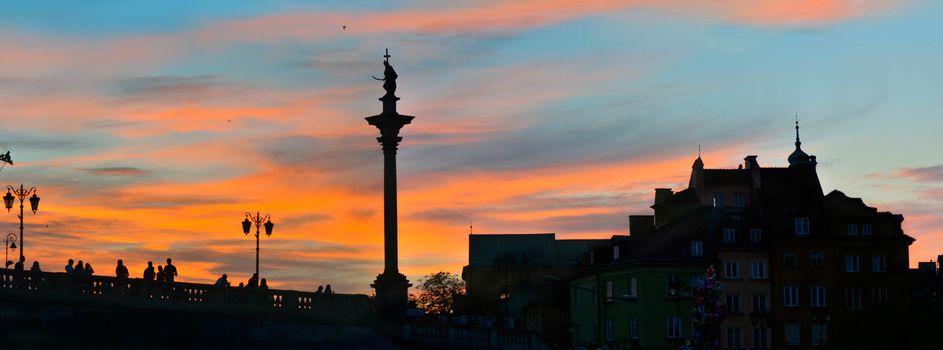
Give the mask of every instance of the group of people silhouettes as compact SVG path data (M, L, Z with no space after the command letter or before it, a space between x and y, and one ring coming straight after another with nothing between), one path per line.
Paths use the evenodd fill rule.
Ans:
M18 288L24 288L28 287L36 289L43 279L42 272L38 261L34 261L30 270L30 276L29 283L27 283L27 275L25 271L25 257L21 256L19 260L15 263L11 261L6 261L6 268L9 268L10 264L14 265L13 272L13 279L14 285Z
M178 274L176 266L172 265L172 258L167 258L165 266L158 265L156 273L152 261L147 261L147 266L144 271L143 276L144 281L149 282L155 282L163 284L172 284ZM119 260L119 265L121 265L121 260Z
M240 282L238 286L240 288L251 288L268 289L267 281L264 277L260 280L257 273L254 273L246 283ZM224 274L219 278L218 278L214 285L222 287L225 286L231 286L231 284L228 280L228 274Z

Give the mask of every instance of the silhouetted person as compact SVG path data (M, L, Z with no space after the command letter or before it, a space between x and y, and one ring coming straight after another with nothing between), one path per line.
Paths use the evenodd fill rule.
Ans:
M165 277L165 281L169 284L173 283L175 278L177 275L177 270L175 266L171 264L171 259L167 257L167 263L164 268Z
M31 274L31 284L33 287L33 289L38 289L39 284L43 281L43 275L38 261L34 261L32 265L30 270Z
M15 263L14 268L14 281L17 288L23 288L25 282L24 267L25 257L21 256L18 262Z
M123 263L123 259L119 259L118 261L117 259L116 273L116 277L120 280L126 280L129 276L129 272L127 268Z
M238 288L244 288L244 283L242 282L240 282L238 286Z
M162 284L166 281L165 272L162 265L158 265L157 270L156 279L157 283Z
M230 286L230 282L228 280L228 276L225 274L224 274L216 281L215 286Z
M267 291L268 287L267 284L267 280L264 278L262 278L260 282L259 288L262 289L266 289Z
M316 295L322 295L324 290L323 286L319 285L317 290L313 293Z
M65 272L66 272L68 277L69 277L73 276L74 272L74 266L73 268L74 260L69 258L68 263L65 267Z
M84 269L84 265L82 260L78 260L74 269L72 280L73 284L79 292L84 292L82 286L85 274Z
M247 288L257 288L259 285L258 275L254 273L253 274L248 281L246 285Z
M74 276L79 277L84 274L84 265L82 260L78 260L78 261L74 269Z
M143 279L147 282L153 282L155 278L155 270L152 262L148 260L147 264L147 268L144 271L143 275Z
M86 263L85 266L84 271L86 276L89 277L93 276L94 274L94 270L90 264L91 263Z
M324 289L324 294L329 295L335 294L333 292L330 284L327 284L325 290Z

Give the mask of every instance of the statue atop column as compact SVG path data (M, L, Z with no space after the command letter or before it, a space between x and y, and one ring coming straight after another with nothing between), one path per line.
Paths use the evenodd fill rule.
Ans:
M386 94L380 99L385 99L395 97L396 84L397 74L389 62L390 56L387 49L384 56L385 60L383 63L385 68L384 71L384 77L383 79L372 77L377 80L384 81L383 87L386 91Z

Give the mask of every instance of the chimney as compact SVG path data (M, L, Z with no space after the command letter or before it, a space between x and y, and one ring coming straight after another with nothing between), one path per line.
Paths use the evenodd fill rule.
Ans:
M749 155L744 158L744 169L749 170L759 166L757 162L757 156L755 155Z
M673 193L671 189L669 188L656 188L655 191L655 195L654 204L657 204L669 198Z

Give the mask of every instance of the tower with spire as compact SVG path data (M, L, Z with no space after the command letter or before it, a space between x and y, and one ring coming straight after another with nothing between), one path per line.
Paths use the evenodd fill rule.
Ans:
M795 149L788 157L789 166L791 167L805 165L815 165L816 163L815 156L811 156L804 152L801 148L801 144L799 132L799 128L798 117L796 117L795 125L796 135L795 145Z

